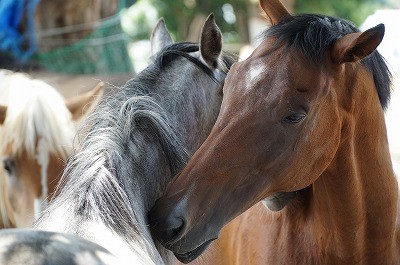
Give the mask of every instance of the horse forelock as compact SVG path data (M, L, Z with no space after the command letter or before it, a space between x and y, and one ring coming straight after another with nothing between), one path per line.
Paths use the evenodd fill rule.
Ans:
M1 103L7 105L7 116L1 128L1 144L2 150L11 145L11 151L13 155L20 154L24 149L28 156L34 159L37 154L36 151L38 142L42 139L47 143L48 152L60 156L65 159L69 153L70 147L75 131L71 115L65 105L63 97L51 86L40 80L31 79L23 74L15 73L3 78L1 85L1 94L0 92Z
M290 16L265 31L261 36L262 38L273 37L277 39L276 46L292 47L302 54L313 63L319 66L323 65L326 55L326 51L330 49L334 41L345 35L352 33L359 32L352 22L340 18L322 15L310 14L303 14ZM391 74L382 56L376 50L361 60L362 65L373 75L374 80L382 108L386 109L390 99Z

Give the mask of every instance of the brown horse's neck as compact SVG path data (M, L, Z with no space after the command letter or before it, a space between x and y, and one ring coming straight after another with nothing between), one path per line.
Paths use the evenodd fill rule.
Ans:
M397 201L397 183L392 169L382 108L380 106L377 94L367 90L374 89L372 78L362 70L356 73L351 82L352 86L345 92L352 91L353 100L349 106L344 106L342 110L343 115L340 146L332 163L313 185L312 206L316 237L335 253L352 264L357 262L375 264L379 261L388 261L394 259Z

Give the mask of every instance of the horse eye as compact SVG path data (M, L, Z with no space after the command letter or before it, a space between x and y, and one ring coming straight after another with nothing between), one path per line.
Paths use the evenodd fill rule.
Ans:
M15 165L14 161L10 158L8 158L3 160L3 167L5 170L9 175L12 175L13 171L14 171Z
M302 113L294 113L284 118L284 122L291 124L295 124L298 123L303 120L306 116L306 114Z

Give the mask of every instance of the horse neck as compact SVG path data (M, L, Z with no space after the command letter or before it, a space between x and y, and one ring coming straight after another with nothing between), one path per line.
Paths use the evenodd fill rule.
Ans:
M148 243L148 250L157 255L153 250L157 248L159 253L166 264L173 264L172 253L154 244L147 222L147 216L148 212L158 198L162 195L165 188L174 175L183 167L188 155L194 152L210 131L218 113L218 107L221 101L217 87L203 92L202 87L184 86L185 94L172 100L169 98L174 94L162 95L157 95L157 101L168 117L168 123L171 127L167 128L161 120L154 118L149 124L144 123L131 133L131 142L124 154L122 166L117 165L113 166L119 170L120 181L129 200L131 206L135 213L134 217L140 233ZM203 86L213 88L218 85L213 82L212 86Z
M124 177L120 179L129 198L133 209L137 212L136 216L138 223L147 223L147 213L154 203L156 199L160 197L163 190L173 175L171 171L170 166L160 144L148 134L140 132L136 135L136 139L142 139L139 147L141 154L145 154L147 155L134 154L135 151L128 151L134 155L132 156L128 155L125 159L128 166L133 160L134 176L130 178ZM121 169L120 175L122 176L128 173ZM132 157L136 155L140 155L140 159L138 161L137 157ZM146 226L144 231L149 232ZM138 148L138 145L133 148Z
M182 69L183 75L187 81L166 80L162 85L165 87L159 87L160 94L157 95L157 100L163 108L168 116L169 120L178 139L182 146L178 146L178 151L184 152L183 156L191 155L200 145L208 135L217 117L222 99L220 92L220 84L215 83L212 79L201 72L199 76L197 67L194 72L191 68L196 66L191 66L186 69ZM139 162L140 165L146 164L139 175L133 178L124 178L124 185L134 209L141 209L141 213L136 216L139 223L147 223L147 213L154 204L156 200L161 197L167 185L172 178L181 168L175 168L168 160L167 148L161 144L157 136L145 130L140 130L135 135L136 141L139 145L143 143L138 149L147 156L142 156ZM172 254L160 245L158 248L160 254L166 264L173 264ZM149 241L153 243L149 227L146 225L141 227L143 233ZM174 87L181 90L163 95L161 91L170 91L169 87ZM137 187L141 187L142 196L135 195L131 191L137 190ZM196 84L193 84L192 80L196 80Z
M170 146L175 146L176 152L169 152L171 148L162 144L160 140L162 137L158 136L155 132L144 129L137 130L132 138L135 138L135 144L128 153L133 155L138 149L141 154L146 154L146 156L141 155L139 159L134 157L126 157L127 163L128 164L136 160L134 167L138 169L134 178L123 178L124 185L128 193L138 189L134 187L140 187L142 195L129 194L132 199L132 203L137 204L135 209L143 209L143 216L147 216L147 213L154 204L157 198L161 197L165 188L174 175L177 174L188 158L200 145L205 140L215 121L217 116L221 98L214 95L205 95L210 92L199 93L202 87L195 87L194 92L186 95L181 103L179 100L171 100L167 97L161 96L159 101L168 116L173 132L176 136L177 141L171 141ZM177 164L171 163L170 159L175 160L180 160ZM168 131L168 129L159 127L160 131ZM214 100L216 104L209 104ZM201 112L197 111L201 108ZM187 101L191 103L183 102Z
M124 186L131 205L135 213L133 217L135 222L138 224L137 228L141 236L141 242L144 239L143 249L145 249L147 253L152 253L151 257L156 260L160 256L164 264L172 264L173 255L160 245L156 244L153 239L148 224L147 215L154 202L160 197L168 182L173 177L169 165L157 143L149 143L148 141L145 149L146 157L139 162L147 165L145 169L133 179L125 178L121 180ZM154 260L157 265L160 261Z
M383 113L376 93L372 77L363 68L352 75L354 81L346 82L347 87L351 82L353 86L346 89L346 93L352 93L353 101L346 101L351 104L342 108L342 116L341 141L335 157L332 162L319 178L313 185L313 207L318 225L316 229L316 234L326 233L326 239L335 252L343 255L370 262L381 260L390 260L392 255L395 237L395 228L397 205L397 184L392 168L387 139Z
M165 112L168 117L168 122L177 138L177 142L172 142L170 146L175 146L177 153L181 153L181 157L185 160L195 152L207 137L216 120L222 100L221 88L221 84L216 82L196 66L191 63L187 64L187 59L183 59L173 62L171 68L167 68L160 74L158 84L152 89L158 89L153 91L156 100ZM181 169L182 163L178 165L170 165L169 161L171 154L167 154L169 148L160 144L160 137L149 131L144 130L136 132L138 139L143 138L136 143L146 143L142 148L142 153L149 154L145 157L141 157L140 164L146 163L148 165L144 170L140 176L134 179L148 193L145 199L144 207L147 211L152 207L156 199L160 198L164 191L166 186L175 174ZM169 78L172 76L176 76L176 72L180 73L178 78ZM160 130L167 131L167 130L160 128Z

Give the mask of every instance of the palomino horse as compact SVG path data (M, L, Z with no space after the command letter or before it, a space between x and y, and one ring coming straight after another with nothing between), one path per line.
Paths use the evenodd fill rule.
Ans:
M79 119L89 110L93 101L93 96L98 94L102 88L101 84L85 94L72 98L65 102L63 98L54 88L40 80L32 79L24 74L2 70L0 74L0 154L2 165L0 169L0 227L24 227L31 226L35 218L37 218L50 197L54 192L65 163L66 158L70 154L73 138L76 132L74 120Z
M265 39L247 60L234 64L226 79L220 114L210 134L179 175L173 179L150 213L150 222L153 234L184 263L196 258L219 233L223 226L258 202L263 201L269 210L262 211L258 208L232 224L225 238L230 237L230 244L221 243L221 250L234 255L225 259L228 264L388 264L400 264L397 220L397 206L398 190L390 158L383 112L390 97L390 74L381 55L375 50L383 38L385 28L382 24L361 33L350 23L342 19L320 15L290 15L278 0L261 0L261 5L273 26L265 32ZM252 237L257 237L257 241L252 242Z
M113 264L160 264L172 262L173 256L162 248L158 250L151 236L147 218L148 212L173 176L182 169L188 158L200 145L210 131L218 114L222 98L222 86L227 72L233 60L221 53L223 37L214 21L214 16L210 16L203 26L199 45L191 43L173 43L163 21L158 24L152 35L153 63L124 85L102 101L94 112L86 121L87 134L83 140L81 150L69 160L64 173L65 183L60 192L36 224L36 228L46 230L76 234L97 244L88 250L83 247L79 249L74 257L88 257L96 260L97 264L112 264L100 256L92 257L93 249L105 249L119 260ZM43 231L19 231L0 234L0 242L6 242L0 250L0 262L11 256L17 257L18 252L7 248L16 244L24 246L30 257L39 258L38 249L51 248L53 243L71 241L62 234L49 234ZM67 254L61 248L61 255L70 255L68 244L63 245ZM72 264L87 264L76 258ZM51 240L58 235L57 242ZM43 242L42 237L49 239Z

